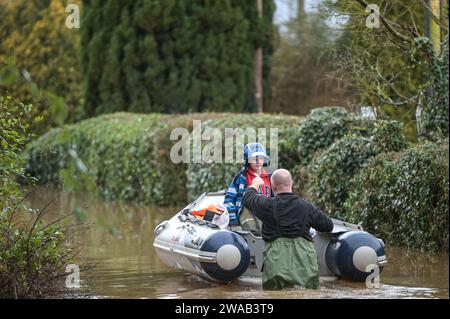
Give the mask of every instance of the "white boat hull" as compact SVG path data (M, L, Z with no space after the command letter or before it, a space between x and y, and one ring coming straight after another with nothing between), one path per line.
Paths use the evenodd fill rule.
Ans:
M253 231L247 230L233 230L222 229L211 223L201 221L189 213L190 210L202 208L211 204L222 205L225 191L213 193L205 193L170 219L163 222L155 228L155 237L154 246L160 259L168 266L201 276L209 280L227 282L244 277L260 277L262 273L264 240ZM333 219L334 227L331 233L317 233L312 228L311 233L317 253L320 277L343 277L349 280L358 281L364 281L374 267L383 268L387 261L384 252L384 245L381 240L364 231L361 226L347 223Z

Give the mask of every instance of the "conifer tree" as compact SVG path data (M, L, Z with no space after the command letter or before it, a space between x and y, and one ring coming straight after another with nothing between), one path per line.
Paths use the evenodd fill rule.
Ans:
M265 52L265 79L267 83L271 49L272 17L274 9L273 0L264 0L264 18L258 19L255 1L225 0L198 0L194 1L176 0L127 0L123 1L107 0L83 0L82 40L82 54L85 109L90 116L118 111L154 112L255 111L254 92L254 52L257 47L262 46Z
M52 0L40 1L16 0L14 1L0 1L0 69L8 64L11 58L13 63L22 71L26 70L29 74L30 79L42 90L52 91L62 97L69 108L69 121L75 121L81 117L81 102L79 40L79 29L66 27L66 19L69 14L64 10L68 4L81 5L81 0ZM44 116L45 120L32 129L36 132L45 131L51 122L48 103L30 93L29 84L25 80L17 82L7 90L18 100L35 105L33 113ZM0 86L0 92L8 89Z

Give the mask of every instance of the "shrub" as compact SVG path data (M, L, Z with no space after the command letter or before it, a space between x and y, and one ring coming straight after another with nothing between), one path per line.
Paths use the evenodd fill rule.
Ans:
M163 127L162 115L155 115L141 116L137 114L118 113L87 120L74 125L52 130L31 143L27 150L27 171L38 179L40 183L46 183L54 181L62 181L63 177L58 172L80 173L80 168L85 167L93 182L96 186L97 192L107 199L135 199L145 202L158 202L163 196L161 186L158 182L160 173L155 162L158 160L153 140L158 129ZM71 164L78 161L79 165L76 170L71 169ZM68 139L64 138L66 130Z
M406 146L402 136L401 127L397 122L376 121L371 124L372 127L368 130L370 136L366 137L359 134L352 133L335 142L318 156L311 165L309 181L308 193L317 205L336 218L345 218L345 213L343 207L345 201L351 188L351 179L368 161L372 157L384 151L397 151Z
M400 245L413 248L432 250L444 249L448 251L449 176L449 148L448 139L438 143L430 143L420 144L399 153L383 153L372 159L365 169L353 179L353 186L345 205L346 210L351 221L361 223L369 230L380 236L392 245Z
M298 142L299 164L306 165L310 163L315 153L316 152L329 146L336 140L342 137L349 132L351 119L351 114L341 107L335 107L331 108L319 108L312 110L308 116L300 122L299 129L300 130L299 134L300 136Z
M19 154L23 148L26 142L31 136L28 131L31 106L16 102L9 96L0 96L0 213L4 214L5 212L13 210L16 199L20 196L20 191L15 180L16 175L25 178L24 171L21 164Z
M380 120L369 123L368 134L374 142L378 153L384 152L397 151L403 149L407 146L404 134L403 133L403 126L400 122L387 120Z
M432 94L425 106L423 112L423 134L428 138L432 140L437 140L443 137L449 137L449 72L449 39L447 34L444 39L441 54L437 55L434 52L432 44L430 40L426 38L420 38L416 40L418 45L427 52L427 55L431 58L426 65L430 75L430 84L432 88Z
M356 135L349 135L332 144L315 162L312 167L312 176L308 191L315 203L333 217L343 219L344 217L342 206L347 196L349 189L350 179L365 163L368 159L376 154L374 143L370 139Z
M60 296L68 292L65 286L65 266L73 262L77 256L73 250L70 226L62 227L56 222L43 222L42 217L45 209L41 211L30 219L30 212L21 206L22 196L16 180L16 176L20 177L22 181L29 181L23 170L20 154L26 142L30 137L28 123L34 122L30 119L31 107L15 101L9 97L0 97L0 257L0 298L30 298Z

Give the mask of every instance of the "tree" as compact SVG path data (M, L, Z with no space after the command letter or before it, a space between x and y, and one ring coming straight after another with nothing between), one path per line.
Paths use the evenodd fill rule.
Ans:
M327 47L333 45L338 34L327 25L325 20L319 12L305 13L303 1L298 1L298 13L296 18L283 25L279 32L276 48L272 58L272 68L270 76L270 87L271 91L270 104L266 109L272 112L280 112L291 114L307 115L311 109L324 106L343 105L349 100L350 92L340 79L341 75L335 69L334 62L326 52Z
M9 64L10 56L20 71L27 73L27 77L7 89L5 85L0 86L0 91L7 91L21 101L34 104L33 113L42 115L48 119L40 123L37 128L39 132L51 125L51 118L46 116L49 112L49 105L44 99L36 98L40 94L32 94L29 89L29 82L35 82L39 88L52 91L60 95L69 107L69 120L74 121L80 117L79 111L80 99L79 44L79 37L77 29L68 29L65 24L67 14L64 8L69 1L57 0L38 1L19 0L15 1L0 1L0 68L4 68ZM79 4L79 0L69 2Z
M404 122L410 138L416 138L416 110L423 108L423 118L426 119L422 126L427 130L426 135L431 136L437 132L448 136L448 23L444 17L432 16L433 21L441 26L443 34L440 45L443 49L441 53L434 52L429 38L425 36L425 16L429 9L424 1L383 0L373 1L380 9L380 28L369 28L366 24L368 14L366 10L368 3L363 0L342 0L340 1L325 1L325 6L331 15L345 17L347 22L343 24L344 33L337 44L335 60L348 75L349 84L360 93L360 104L373 106L379 116L393 117ZM441 1L444 7L448 9L448 2ZM427 95L427 99L422 98Z
M258 18L255 2L232 0L200 1L166 0L109 1L85 0L83 4L84 11L81 43L82 49L82 67L84 87L85 109L89 116L121 110L139 112L147 112L234 111L250 111L255 109L254 92L254 52L260 44L269 54L273 4L271 0L264 0L265 14L263 18ZM266 71L271 59L267 56L264 66Z

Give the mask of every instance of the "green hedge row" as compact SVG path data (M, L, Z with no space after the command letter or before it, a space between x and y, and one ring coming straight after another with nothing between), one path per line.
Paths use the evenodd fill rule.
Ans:
M448 139L437 143L426 143L417 145L398 153L382 153L371 160L364 170L351 181L352 189L345 204L347 216L351 221L363 224L367 230L374 232L390 243L408 247L430 250L448 250L449 246L449 153Z
M142 116L135 114L119 113L86 120L78 124L59 129L51 130L28 146L28 160L26 168L29 173L43 183L60 180L60 173L70 169L70 164L78 159L82 162L77 168L85 166L99 193L107 199L117 199L134 200L147 202L145 198L151 198L157 202L161 200L163 196L159 179L160 172L153 163L157 161L155 151L155 133L164 128L162 121L163 115L154 114L147 116ZM80 172L71 170L71 174Z
M349 191L352 189L351 181L352 177L359 173L372 157L380 153L389 151L396 152L406 147L406 143L403 138L401 125L397 122L380 120L371 122L364 135L353 133L346 135L332 144L326 149L315 157L312 163L309 167L310 178L307 193L316 204L332 216L339 219L346 219L345 212L343 205L348 196Z
M188 164L184 163L174 164L170 158L170 150L177 141L170 141L170 133L175 128L185 128L191 133L194 120L201 120L202 129L217 127L224 132L223 128L266 128L268 136L270 128L279 128L280 157L286 161L297 153L286 142L288 136L294 136L288 130L297 125L300 118L293 116L284 116L220 113L208 113L185 115L178 115L115 113L85 120L75 125L67 126L61 129L53 129L30 144L27 150L27 172L38 179L42 183L65 180L61 174L83 176L79 173L84 169L96 186L96 191L104 198L114 200L131 200L147 204L182 204L205 191L214 191L225 188L243 164ZM204 147L208 142L201 142Z
M341 107L325 107L321 108L313 109L307 117L300 122L298 129L298 143L297 145L299 160L297 164L305 166L310 164L320 151L324 150L333 143L346 135L354 133L364 136L370 135L375 122L352 113Z

